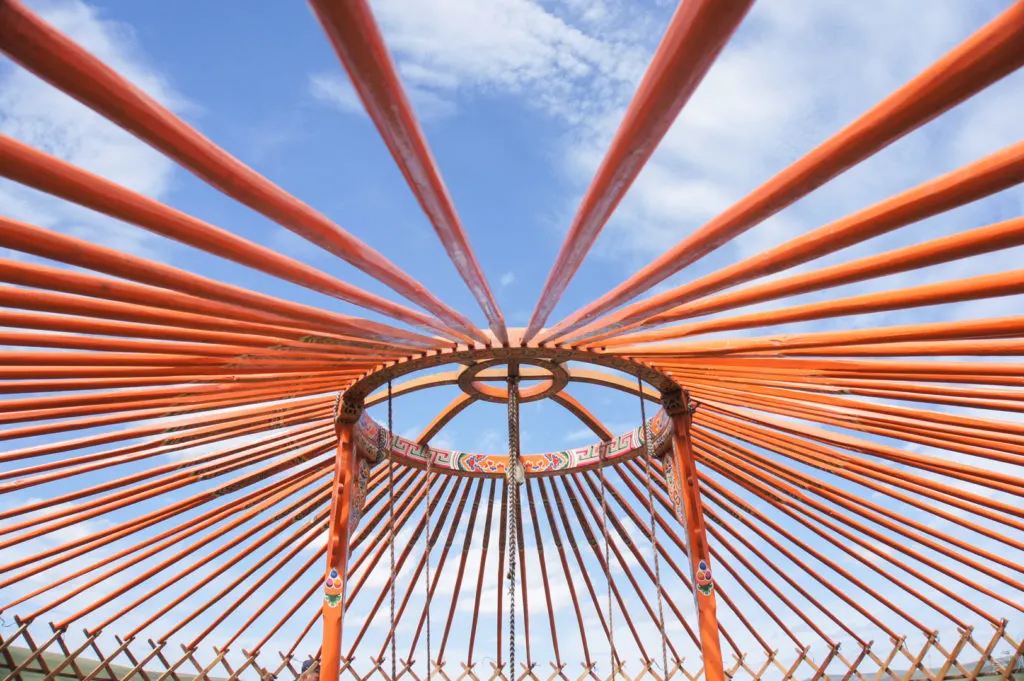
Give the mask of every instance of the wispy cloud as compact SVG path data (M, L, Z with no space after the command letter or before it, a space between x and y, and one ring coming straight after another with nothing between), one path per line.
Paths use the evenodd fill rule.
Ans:
M174 164L159 153L35 76L6 60L0 60L0 132L10 136L148 196L159 199L165 197L173 187ZM77 0L41 4L38 8L44 18L160 102L178 112L189 110L190 106L158 69L152 66L136 45L130 27L101 18L97 10ZM166 258L166 242L156 236L6 181L0 181L0 199L6 215L151 258Z

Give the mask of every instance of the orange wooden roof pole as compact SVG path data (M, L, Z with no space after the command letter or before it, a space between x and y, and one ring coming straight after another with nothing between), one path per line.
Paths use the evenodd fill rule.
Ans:
M436 339L375 322L331 312L315 307L286 301L240 287L226 284L176 268L22 222L0 217L0 246L137 282L213 300L269 312L301 321L308 320L328 327L343 335L415 347L434 347L439 344Z
M549 275L524 337L527 343L539 333L602 229L634 181L753 4L752 0L717 3L710 0L698 0L679 4L617 131L615 136L580 205Z
M499 343L507 344L509 340L503 317L473 250L401 82L368 2L364 0L342 3L312 0L310 4L331 42L367 112L373 121L456 268L485 314L491 329Z
M158 202L4 135L0 135L0 175L12 180L201 250L326 295L357 305L403 322L446 335L450 333L447 327L433 318L358 288L305 264Z
M552 341L639 295L823 185L834 177L867 158L1024 65L1024 53L1019 47L1024 28L1024 4L1016 3L909 82L838 133L750 193L743 199L680 242L607 294L577 311L538 340Z
M81 47L46 23L17 0L0 5L0 49L13 60L160 151L219 190L380 280L401 295L430 311L452 328L483 342L487 339L467 319L444 304L416 281L374 250L339 227L324 216L233 157Z

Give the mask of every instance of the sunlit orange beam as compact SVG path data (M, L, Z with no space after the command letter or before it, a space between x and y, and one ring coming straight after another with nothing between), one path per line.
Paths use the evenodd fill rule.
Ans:
M783 271L1001 191L1024 181L1024 141L959 169L782 244L664 293L633 304L573 334L576 343L585 336L589 341L618 335L630 329L648 328L690 316L692 308L703 309L718 300L747 295L770 295L773 299L787 295L785 286L778 290L773 287L780 283L818 281L813 290L835 285L830 279L848 283L945 262L1024 243L1020 219L975 229L808 273L753 285L740 291L731 291L713 298L708 297L726 288Z
M711 378L756 378L760 380L814 382L830 385L885 387L892 385L911 391L968 397L1013 400L1019 391L951 387L935 385L944 383L990 385L1024 387L1024 366L1006 363L998 366L996 371L988 371L991 363L934 362L909 362L900 365L869 360L813 360L782 358L725 362L710 358L659 363L661 369L669 372Z
M902 613L897 607L837 563L772 520L747 501L742 499L709 476L700 475L702 486L708 497L721 507L726 508L719 499L719 495L742 512L730 514L738 518L759 536L767 541L770 534L746 519L753 518L775 535L784 539L791 545L798 548L815 561L841 577L896 613ZM876 627L894 639L898 638L892 630L846 588L841 588L833 584L778 542L770 541L771 545L785 557L797 565L844 602L863 616ZM906 621L920 627L916 621L909 617L903 617Z
M333 405L330 398L315 397L296 400L283 404L274 404L234 410L230 412L179 419L167 422L105 432L76 439L30 446L0 454L1 463L53 455L81 449L87 449L116 442L161 434L163 439L150 441L112 452L91 454L79 460L85 461L116 454L126 454L139 448L151 446L157 442L168 445L188 442L207 432L207 428L238 422L251 423L264 423L268 428L272 428L276 416L294 415L306 413L312 420L318 413L326 415Z
M555 622L555 612L552 602L550 585L542 535L537 514L532 480L526 478L524 486L526 489L531 520L544 592L549 628L555 660L555 668L561 668L563 664L560 649L558 643L557 628ZM479 496L474 501L470 523L466 533L466 539L457 579L457 585L453 597L445 631L445 643L455 614L466 560L471 544L473 526L479 502ZM437 659L443 659L443 645Z
M186 373L147 377L111 377L0 381L0 394L4 395L38 393L70 393L81 391L108 389L129 390L165 386L179 386L184 390L208 385L217 386L221 384L256 384L288 381L295 378L295 373L273 372L239 374L226 372L219 374ZM340 379L359 376L361 372L348 370L329 371L301 372L308 376Z
M462 592L462 585L466 566L475 532L476 524L485 481L481 478L477 480L475 495L471 505L468 523L464 532L464 540L450 605L439 649L434 657L438 660L445 660L444 654ZM551 625L551 631L556 660L560 657L558 650L557 635L552 618ZM539 534L535 536L538 542L538 551L543 551ZM545 572L544 583L545 593L548 594L548 585ZM429 668L432 668L433 662L429 660ZM416 579L410 582L411 589ZM428 601L424 607L429 607ZM543 557L541 563L543 567ZM550 599L548 603L550 608Z
M28 292L21 300L39 300L29 295L33 293L56 292L73 295L77 304L84 304L78 297L87 297L101 301L111 301L167 310L220 320L224 324L241 323L235 330L247 330L253 333L279 333L293 339L309 338L323 342L336 342L354 347L387 349L388 344L331 333L327 324L307 320L299 322L290 317L274 314L261 309L226 303L159 287L57 267L8 259L0 259L0 280L20 286L45 290Z
M467 481L452 519L451 525L436 566L424 605L420 613L417 626L406 659L412 659L425 623L430 614L426 607L426 603L432 601L439 583L458 529L472 488L472 481ZM482 479L477 483L482 486ZM351 651L355 650L354 645Z
M0 424L5 425L9 423L26 423L100 414L110 414L157 409L170 409L184 413L194 410L208 410L261 398L265 400L286 399L313 394L324 394L332 391L336 384L333 379L308 382L297 381L283 386L259 386L255 388L238 390L216 395L184 395L158 399L151 399L112 401L102 404L89 404L80 406L14 411L0 413Z
M938 584L914 568L866 542L855 534L809 511L799 503L795 504L785 499L779 493L769 493L763 483L767 483L788 496L794 491L779 479L769 476L759 478L753 475L758 469L752 471L737 464L735 458L715 452L715 458L708 454L702 457L704 464L741 488L749 491L824 542L833 546L851 559L858 562L913 598L915 602L925 605L959 627L966 628L966 623L916 589L896 578L891 569L886 569L882 560L899 568L933 588ZM854 578L851 581L919 630L925 633L931 631L921 622L893 603ZM877 540L880 535L840 513L832 511L831 516ZM875 555L881 564L876 563L853 548L852 544ZM809 498L796 494L798 501L816 508L818 504ZM852 573L842 575L850 579Z
M652 548L658 551L684 585L687 591L692 591L692 583L687 572L682 569L660 542L652 539L650 525L639 518L635 510L626 501L614 485L608 485L606 492L635 524L638 529L648 540L652 541ZM622 524L617 519L615 514L610 514L609 518L617 532L631 550L647 574L655 588L659 591L694 644L700 646L699 639L663 585L659 584L655 574L637 552L637 548L632 540L628 539ZM592 471L583 471L576 475L572 475L572 479L581 478L587 483L593 496L600 497L600 477ZM685 555L686 545L682 538L664 522L662 518L656 517L670 538ZM632 483L620 472L620 479L629 487ZM659 625L659 617L652 617L655 625ZM643 505L647 510L651 510L650 505ZM678 655L673 649L673 653L678 659Z
M18 469L11 469L0 472L0 480L17 480L0 483L0 493L6 493L16 489L21 490L59 480L69 480L75 476L138 461L250 435L269 435L270 431L288 429L299 424L326 424L326 413L321 414L321 419L308 410L281 417L275 416L272 425L265 420L251 419L241 425L216 426L200 430L210 434L189 438L180 443L164 445L162 440L150 441L138 445L75 457L68 457ZM117 484L116 480L106 484Z
M434 318L358 288L312 267L156 201L6 136L0 133L0 175L33 188L214 255L306 288L376 312L399 321L445 335L452 334L448 328Z
M749 553L757 558L796 592L861 646L868 645L861 637L853 631L845 618L838 618L833 609L825 606L804 588L807 581L793 574L793 570L780 568L741 532L736 529L728 520L729 516L739 519L742 524L754 532L760 539L786 557L786 550L770 535L754 525L752 521L733 510L727 503L716 497L710 489L706 497L719 508L705 508L706 515L743 545ZM831 591L835 588L828 582L823 580L803 562L793 562L807 575ZM831 647L835 642L828 636L813 619L803 616L804 621ZM726 546L730 546L729 542L712 525L707 530ZM801 613L800 609L780 592L778 595L796 612ZM764 576L762 580L768 582L772 581L770 576ZM760 571L754 568L755 574L761 575Z
M656 595L660 594L669 605L669 609L680 623L688 630L684 616L664 588L657 581L654 572L623 524L614 513L609 513L607 517L619 540L610 543L610 547L617 556L619 562L655 627L659 626L659 618L657 612L650 604L642 588L628 567L627 561L616 544L621 541L628 549L653 585ZM566 476L572 482L594 518L601 517L601 511L593 498L600 499L599 482L595 484L591 476L586 473ZM680 659L680 654L670 638L665 640L673 658ZM586 482L590 490L589 495L580 478ZM609 486L609 496L616 497ZM649 532L649 526L647 530L641 529L641 532Z
M167 568L180 565L197 556L200 549L273 508L298 491L312 487L320 476L315 471L255 504L241 508L242 512L225 524L211 530L177 553L144 571L141 576L134 577L128 584L124 584L126 568L139 563L142 557L138 556L120 566L114 567L72 590L58 590L58 597L35 611L32 616L37 617L69 601L77 604L76 598L86 591L109 579L118 588L93 600L81 616L92 612L106 604L116 602L117 598L151 579ZM292 501L289 506L278 510L271 516L244 533L232 537L232 543L238 543L284 514L291 513L304 504L309 505L328 493L328 485L322 483L317 485L303 497ZM194 574L214 554L193 561L185 574ZM128 612L131 608L124 608L103 625L93 628L99 631ZM164 549L194 534L186 532L173 541L165 544ZM138 635L143 627L139 627L128 634L127 638L133 638ZM164 584L173 584L172 579ZM140 601L149 599L145 595ZM150 596L160 587L150 592Z
M989 469L965 464L947 459L923 455L828 431L838 439L829 442L848 449L912 467L1020 496L1024 487L1020 479ZM757 404L758 410L869 433L894 438L893 431L882 428L874 428L854 418L848 419L833 418L827 411L810 409L807 405L771 397L760 394ZM721 405L727 410L731 406L745 407L750 404L750 395L743 393L726 393L699 387L692 391L713 407ZM897 438L926 445L949 449L957 446L947 440L919 437L904 432ZM987 458L1009 458L1011 463L1015 463L1011 458L989 449L977 447L964 452ZM774 427L790 429L796 426L776 423ZM1024 517L1024 509L1009 511L1015 515Z
M674 369L668 375L683 381L715 378L717 382L741 385L754 384L776 388L835 394L875 397L886 399L1015 412L1024 412L1024 391L1015 391L949 388L898 381L820 377L789 376L784 380L777 380L778 376L753 373L738 373L689 371Z
M404 565L408 553L423 534L427 520L445 498L438 520L434 525L430 536L425 537L426 546L432 547L436 545L439 536L445 526L454 501L462 485L464 479L449 475L439 475L433 474L432 483L436 483L440 477L440 485L432 499L429 512L422 515L411 535L406 548L400 557L400 564ZM415 568L410 575L405 593L395 615L397 621L402 621L410 600L420 585L420 577L426 565L428 552L424 549ZM378 611L390 588L389 583L381 591L369 612L368 619L372 619ZM385 632L379 655L384 655L390 645L392 633L390 629ZM456 478L456 483L446 498L445 495L449 482ZM376 563L370 565L364 573L364 577L376 568ZM365 620L357 641L365 634ZM349 649L349 656L353 656L356 646ZM384 554L380 553L375 557L379 558ZM350 602L355 602L353 597Z
M253 472L243 474L209 490L205 490L183 500L174 502L164 507L102 529L43 550L33 555L13 561L3 567L8 571L53 558L49 563L28 573L35 574L63 561L81 556L142 530L211 502L224 495L231 495L259 482L266 482L264 478L277 475L294 466L294 458L287 461L270 465ZM286 474L282 479L267 483L257 491L282 489L310 473L309 468ZM4 587L21 580L20 575L0 582ZM245 495L232 502L242 504L254 497ZM329 463L326 459L311 468L317 469L326 468ZM160 535L155 541L169 535Z
M559 519L563 527L566 539L574 556L579 573L583 578L595 614L605 636L611 641L611 634L609 624L605 616L605 609L601 606L578 542L569 515L566 511L563 497L553 479L550 480L551 492L558 512L549 516L553 519ZM595 541L588 525L585 529L581 528L588 542ZM621 663L617 650L613 648L611 652L615 660ZM548 481L542 477L538 481L543 491ZM501 574L503 565L499 564L499 575ZM505 520L503 512L501 520ZM498 650L502 650L499 643Z
M593 665L586 633L586 627L580 607L580 603L572 573L554 514L544 479L539 477L537 481L550 533L559 556L570 599L573 604L582 648L584 665L589 668ZM489 542L490 518L493 507L493 498L496 482L492 479L490 504L488 509L486 526L484 530L480 572L477 584L475 608L470 638L469 654L467 656L467 666L473 666L473 657L472 653L475 642L476 625L479 614L482 590L483 569ZM534 530L539 536L540 529Z
M930 466L928 461L908 459L905 451L852 436L808 425L718 404L708 403L703 408L734 419L771 428L781 434L787 434L799 439L803 446L829 462L836 462L848 469L911 492L991 520L1001 525L1024 531L1024 522L1017 519L1024 516L1019 506L1005 503L988 494L975 493L963 485L948 484L942 481L947 477L940 469ZM923 477L910 471L908 467L943 474L939 476ZM875 457L903 466L897 470L866 457ZM960 475L959 480L976 483L976 479ZM861 455L855 456L838 451L834 447Z
M570 484L569 479L576 476L557 476L559 480L592 552L605 576L615 600L619 607L619 613L625 621L643 660L651 659L627 609L625 601L614 579L609 556L607 561L603 549L606 545L616 557L623 572L636 587L637 594L641 593L621 555L618 551L616 543L610 540L611 533L606 534L608 538L598 540L599 536L604 537L605 530L601 512L588 514L584 510ZM613 648L612 654L619 659L619 652ZM645 603L647 610L651 612L649 603L641 596ZM592 518L597 526L596 531L590 524ZM608 610L612 609L610 601L607 606ZM557 488L552 480L553 490ZM613 613L609 612L609 618Z
M753 0L736 0L724 3L707 0L688 0L679 4L656 52L627 110L616 134L580 205L545 284L524 336L524 343L530 341L540 331L601 231L624 196L753 4Z
M326 352L294 351L273 348L205 343L191 343L118 338L75 334L20 332L0 332L0 344L22 348L51 348L93 351L100 353L138 353L143 356L153 352L163 352L175 362L187 364L192 362L210 364L214 363L227 364L233 359L281 361L297 364L308 362L315 365L368 370L378 365L372 358L359 357L351 358ZM60 327L56 320L34 321L32 325ZM67 323L64 328L84 328L89 325L79 325ZM5 364L12 363L12 357L1 360ZM94 356L100 364L103 358Z
M1024 218L1016 218L854 260L804 273L799 273L687 303L650 319L651 326L710 314L782 298L923 268L1024 245Z
M1024 515L1018 506L1002 502L989 493L974 493L965 485L940 482L948 476L967 482L984 485L981 478L964 475L948 475L940 466L932 465L927 457L923 460L907 459L904 451L833 431L828 431L805 424L779 420L762 414L755 415L732 409L725 405L708 402L705 410L758 425L767 425L784 437L788 434L797 439L799 447L828 462L840 461L843 467L859 474L960 509L972 515L982 516L1004 526L1020 530L1024 529L1024 522L1018 519ZM865 457L876 457L902 466L899 470ZM910 468L938 474L926 477L913 473ZM834 446L863 456L855 456L837 451Z
M741 542L750 553L759 559L813 606L830 618L853 638L859 642L864 643L845 623L835 617L831 609L827 609L804 588L792 575L791 571L782 570L755 547L729 524L725 518L705 503L704 508L705 514ZM709 525L707 529L720 542L765 584L769 586L770 590L795 613L824 641L830 646L834 644L833 640L809 617L780 590L772 584L772 580L764 575L729 544L713 526ZM634 494L646 508L650 508L645 496L642 498L636 485L645 483L644 475L635 460L624 465L636 481L631 485L628 478L624 477ZM666 481L655 473L655 482L654 497L671 518L674 514L674 509L670 501L665 497ZM662 527L668 529L660 513L656 515ZM774 540L766 539L769 543ZM749 525L749 521L743 520Z
M255 649L262 649L284 624L292 618L302 605L308 602L316 591L322 589L323 578L316 578L310 587L299 599L264 636L256 645ZM283 595L285 589L294 584L304 572L309 573L308 569L302 566L291 579L276 592L260 611ZM322 613L318 613L307 628L296 642L296 646L298 645L315 622L322 617ZM325 547L307 562L312 565L317 560L322 560L327 551ZM233 641L244 632L244 628L239 630L231 640ZM249 622L244 626L248 626Z
M729 330L748 329L894 310L910 310L916 308L1015 295L1024 293L1024 269L1011 271L843 298L780 309L690 323L657 330L617 337L602 342L607 347L637 343L666 341ZM1024 233L1024 221L1020 222Z
M481 544L479 565L472 621L470 629L466 663L471 669L473 665L473 656L479 619L484 577L490 545L491 528L494 511L494 503L497 486L497 480L493 477L490 482L490 486ZM560 542L557 538L557 531L550 513L547 513L561 555L572 600L579 619L579 607L576 601L576 594ZM585 637L583 641L585 660L589 662ZM540 481L543 493L543 479Z
M314 458L322 448L326 435L314 433L300 438L296 442L264 443L251 446L251 452L242 448L243 454L233 456L222 462L217 461L198 467L197 471L200 475L191 475L192 471L170 476L164 479L124 489L119 489L102 497L73 505L65 509L51 510L36 517L6 524L0 534L7 535L22 530L26 531L3 540L0 544L4 549L104 514L134 505L160 495L176 491L191 485L203 482L202 474L214 478L240 470L283 454L291 453L290 447L301 447L299 457L293 464Z
M218 301L269 312L301 321L309 319L342 334L404 346L437 347L441 340L375 322L331 312L315 307L287 301L196 275L183 270L125 253L64 234L0 216L0 246L105 274ZM0 17L11 4L0 5ZM5 29L0 25L0 34Z
M11 409L0 414L0 424L18 423L148 409L164 407L178 407L185 409L192 406L214 404L223 399L259 396L274 400L278 395L314 394L331 392L337 382L332 378L315 380L296 380L281 384L258 384L249 386L233 387L229 385L227 390L191 392L187 390L172 391L161 397L153 396L106 394L106 399L86 400L84 404L73 403L60 405L22 405L36 400L11 400Z
M982 376L990 378L1010 378L1024 376L1024 363L1008 364L990 362L881 360L837 359L806 359L782 357L762 357L754 358L734 357L702 358L681 358L673 361L673 365L691 368L702 367L745 367L760 372L787 371L791 369L804 370L817 375L831 375L827 372L840 372L851 377L864 377L874 374L938 375L961 376Z
M224 332L289 341L297 347L308 347L311 343L321 349L355 356L394 357L402 354L399 349L338 336L328 337L288 327L226 319L220 315L215 317L129 303L87 297L51 291L0 285L0 305L20 309L109 320L125 323L134 323L173 327L173 332L179 333L183 330L197 330L207 332ZM51 276L62 278L64 272L56 269ZM0 269L6 269L7 261L0 260ZM148 289L151 293L161 289Z
M721 340L700 342L653 345L642 344L616 347L615 354L644 359L689 355L713 355L730 353L797 350L877 343L893 343L917 341L940 341L1014 338L1024 335L1024 315L986 319L925 323L861 329Z
M189 647L195 647L219 626L232 613L252 598L268 580L278 574L300 552L322 536L323 521L329 511L325 510L317 519L311 522L311 527L301 528L269 552L255 564L239 576L213 599L187 617L176 623L174 627L161 637L161 640L167 640L214 603L245 582L249 586L242 594L238 596L199 634L190 642ZM297 541L303 532L308 532L308 536L297 544L286 554L279 559L266 573L256 580L249 579L257 570L283 551L286 546ZM317 560L321 560L326 551L317 551L312 558L297 572L302 573L310 569ZM378 469L368 484L369 488L377 487L380 482L385 479L383 467Z
M780 510L793 517L783 506L800 513L849 541L867 550L871 544L831 522L830 517L872 540L902 553L912 560L991 598L1020 609L1024 608L970 579L961 573L934 561L914 547L921 546L941 554L958 566L964 565L1020 591L1022 586L1015 580L935 541L905 528L909 526L918 531L922 525L898 514L893 518L874 512L877 506L837 489L823 480L798 474L792 468L770 462L751 450L709 433L707 441L717 448L714 452L706 448L707 456L724 458L729 467L742 472L745 486L756 485L759 496L774 504L778 503L767 490L782 491L797 503L781 501ZM890 563L971 611L995 624L999 621L989 613L911 566L897 560L890 554L871 548L883 560ZM908 591L917 601L925 603L961 627L966 628L965 623L921 594ZM815 494L854 515L845 515L802 493L800 487L811 490ZM909 541L896 541L857 520L859 516ZM908 589L902 582L891 578L891 574L876 562L870 562L872 568L901 588ZM828 539L838 547L843 548L843 543ZM723 461L716 461L711 465L720 466ZM765 446L759 441L751 444Z
M258 608L254 611L242 626L225 642L225 646L233 645L257 619L261 616L278 600L301 578L308 575L312 570L312 565L318 561L322 561L327 549L317 552L311 557L293 573L292 577L279 586L277 590ZM306 591L301 600L282 616L275 625L270 628L255 649L260 650L284 625L298 611L300 603L308 601L310 597L320 586L319 582L314 582L310 589Z
M255 380L246 380L244 376L221 375L208 377L200 376L174 378L170 380L144 379L138 382L102 379L89 381L35 381L0 383L0 394L47 393L41 397L8 398L4 400L5 407L12 409L32 409L87 405L121 401L127 399L158 399L176 395L189 396L277 386L286 387L298 382L305 383L334 380L339 376L349 375L344 373L312 372L297 378L294 374L255 374ZM98 392L84 392L103 388L114 389ZM129 386L121 385L117 383L137 383Z
M500 343L508 344L508 336L503 317L470 243L405 91L368 2L361 0L341 3L322 0L310 0L310 4L332 44L367 112L373 121L455 266L485 314L491 329Z
M739 202L694 232L607 294L578 311L556 326L539 340L549 341L576 329L650 289L684 268L797 201L833 178L1019 68L1024 62L1020 43L1024 30L1024 4L1016 3L902 87L848 126L756 189Z
M385 538L390 532L390 522L383 522L384 517L390 517L390 491L388 491L389 503L379 509L377 513L359 527L350 547L353 551L364 543L369 542L367 549L361 552L351 564L348 571L350 577L356 574L364 565L365 561L371 561L359 580L346 596L347 602L351 604L360 591L362 585L386 551L387 545ZM383 466L393 465L396 471L393 482L395 503L396 527L407 517L425 495L426 477L418 475L415 469L397 464L382 463ZM373 529L378 529L376 535L370 536ZM431 481L437 482L436 473ZM375 555L371 555L371 550L377 551Z
M242 515L223 525L179 552L131 579L125 581L109 592L101 599L94 600L86 606L64 618L58 625L66 626L97 610L105 604L113 601L168 567L180 563L198 549L222 536L275 506L294 494L310 487L310 483L305 480L299 480L278 492L267 500L247 511ZM92 629L97 631L104 629L112 622L116 620L146 600L144 596L119 611L108 616ZM313 482L330 474L330 465L321 465L307 470L316 474L310 477ZM260 529L258 525L245 533L235 536L232 541L236 543L245 539L246 535ZM324 486L320 485L305 496L316 496L324 493ZM310 448L323 452L330 448L330 444ZM268 524L275 519L271 516L260 524ZM302 499L292 502L292 506L301 503ZM174 583L170 580L166 583Z
M380 362L380 355L368 356L361 353L350 355L347 349L331 345L270 338L266 336L234 332L187 329L143 323L115 321L42 312L17 312L7 310L0 312L0 323L12 328L63 332L89 335L141 339L160 343L148 342L141 347L151 347L158 351L169 346L163 341L180 341L202 347L207 343L212 348L210 354L216 354L215 349L220 346L250 347L250 352L285 353L300 359L315 358L323 360L358 361L375 364Z
M435 314L447 324L484 343L487 339L469 320L448 307L407 274L374 250L301 201L232 156L110 68L93 55L48 24L17 0L10 0L0 5L0 49L14 61L163 153L217 189L374 277L408 299Z
M1024 447L1020 444L1024 426L1010 421L992 421L942 413L893 407L881 404L870 405L829 395L803 394L751 385L742 390L704 383L692 382L694 391L739 401L744 398L751 399L751 393L757 397L759 405L773 404L780 408L789 408L793 415L802 414L818 421L840 424L848 428L926 444L941 442L943 448L1013 465L1020 464L1024 459ZM992 472L981 474L992 480L999 480L1007 486L1019 485L1024 491L1024 478L1016 478ZM969 468L958 463L945 465L961 471ZM954 419L963 426L949 422Z
M685 367L670 369L671 374L687 381L691 380L740 386L756 385L777 389L839 395L861 395L904 400L956 404L983 404L993 409L1017 410L1024 407L1024 391L938 386L910 381L923 380L910 373L904 381L876 380L870 373L868 378L852 378L845 376L820 376L749 371L703 370Z
M137 410L133 412L67 420L56 423L49 423L23 426L0 431L0 441L10 440L99 427L129 422L192 414L197 412L217 410L267 401L267 395L252 396L220 400L202 405L193 405L185 409L175 408L158 408ZM291 395L283 394L270 399L289 399ZM158 430L166 430L170 426L161 426Z
M643 323L632 324L615 332L598 334L586 340L585 344L605 344L609 346L634 341L625 339L653 337L659 332L670 338L678 327L644 333L621 335L631 328L644 328L701 316L791 296L910 271L1010 248L1024 244L1024 219L1014 219L870 256L806 273L797 274L735 290L729 291L674 308Z
M90 486L77 488L59 495L51 495L46 499L32 502L0 511L0 519L29 514L45 510L48 505L59 506L90 496L116 489L123 489L136 483L167 475L159 484L169 482L182 475L181 471L213 463L219 466L228 462L231 458L249 450L255 445L267 446L285 439L290 439L292 446L299 446L307 437L320 438L329 426L328 423L314 423L262 439L257 443L246 443L227 449L222 449L196 457L159 466L146 467L142 471L115 477ZM20 480L17 489L23 489L26 485ZM0 490L8 491L6 484ZM75 508L70 511L75 512L80 509ZM135 488L136 492L142 488Z
M64 348L68 346L96 348L96 351L75 352L60 350L54 352L36 351L13 351L0 354L0 376L35 375L35 372L17 372L6 368L31 363L38 367L89 365L101 367L139 367L144 368L165 367L192 372L207 366L217 372L235 371L247 366L265 371L268 366L280 371L289 369L302 374L323 369L334 370L341 368L365 369L371 366L364 360L340 360L336 358L317 362L289 357L292 353L263 354L257 355L250 352L251 348L239 348L237 354L163 353L151 353L146 350L161 349L164 344L148 345L123 340L116 342L100 338L54 334L4 333L2 337L28 346ZM122 353L108 348L113 347L129 348Z
M943 340L934 341L857 344L803 348L783 349L774 354L780 357L799 356L810 357L916 357L931 356L946 357L969 356L1024 356L1024 340L1013 339Z
M229 541L185 567L176 574L139 597L135 603L140 606L151 602L157 594L170 595L168 588L187 578L187 587L172 598L161 604L159 610L148 615L144 621L134 626L127 636L134 637L159 620L184 601L247 557L260 555L266 552L265 545L323 505L329 497L329 489L322 485L315 493L308 494L284 508L276 510L273 515L245 531L231 537ZM307 522L306 529L321 524L327 517L329 511L325 509ZM216 568L200 578L197 572L201 568L212 564ZM242 542L252 537L261 530L267 530L245 546L241 546ZM186 623L183 618L176 623L175 631ZM129 613L136 608L128 606L124 613ZM208 600L200 607L212 605L212 601ZM155 606L149 604L148 611ZM232 555L223 555L230 551Z
M652 534L651 525L640 517L636 511L615 487L610 487L608 491L637 528L652 544L652 549L659 552L679 578L685 582L690 581L684 578L685 572ZM766 654L770 654L772 649L731 598L722 590L719 594L741 622L762 647ZM725 565L728 573L737 579L743 589L764 609L768 606L751 590L749 586L723 559L720 553L712 546L710 552L719 563ZM653 575L648 569L648 576L665 597L671 608L678 610L660 583L656 571ZM620 479L636 496L641 491L619 470ZM682 551L686 552L686 546L681 537L673 531L668 533L670 537ZM592 480L593 472L581 473L590 485L592 490L596 490ZM655 511L656 520L663 528L667 525L662 518L658 518ZM648 503L641 505L650 512L653 508L648 499Z
M913 476L904 469L898 470L891 467L878 466L876 471L821 445L774 430L730 418L723 414L705 411L702 416L707 428L734 438L743 439L782 455L802 465L809 466L864 487L876 493L925 512L929 518L937 517L1005 545L1024 551L1024 541L1008 536L968 519L964 513L950 512L933 504L927 503L916 496L902 493L889 485L909 490L932 501L951 505L968 512L971 516L982 515L990 519L998 519L1009 528L1012 521L992 514L986 514L955 496L944 496L926 487L914 487L906 483ZM904 517L904 521L917 529L988 560L1023 573L1024 567L1010 559L927 525ZM886 507L863 499L875 510L896 520L897 514Z
M104 567L109 567L117 561L133 554L137 555L111 571L112 574L138 563L189 537L210 527L227 517L243 511L268 498L278 490L283 488L292 481L285 479L270 484L186 520L171 528L112 554L104 555L98 560L70 574L59 577L58 582L45 585L32 592L20 596L2 609L6 610L57 588L62 582L67 583ZM5 587L44 572L64 561L65 555L58 555L52 559L13 576L0 583ZM72 557L79 557L99 547L93 546L84 549L80 548L66 553ZM131 532L113 534L104 545L108 545ZM64 590L70 599L80 591L77 587L69 592ZM32 564L35 559L22 560L20 566ZM173 518L176 514L170 513L158 522Z

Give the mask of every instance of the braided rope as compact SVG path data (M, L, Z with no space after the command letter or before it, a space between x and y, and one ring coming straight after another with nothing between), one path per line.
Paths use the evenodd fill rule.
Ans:
M519 487L516 476L521 465L519 449L519 402L518 379L510 373L508 380L509 463L506 475L506 487L508 498L508 536L507 540L509 565L508 576L508 591L510 599L509 614L509 647L510 681L515 681L515 590L517 547L518 547Z
M600 447L600 464L599 468L600 484L600 502L602 510L602 530L604 542L604 568L606 579L608 618L609 659L611 674L609 679L614 679L616 675L616 667L615 663L617 656L614 640L614 630L612 592L612 581L610 566L610 541L608 529L608 507L606 497L606 491L607 483L605 474L606 452L606 443L602 443Z
M388 477L389 533L389 551L391 576L390 583L390 643L391 681L396 681L397 676L396 651L396 630L395 585L396 581L395 538L394 471L392 440L393 420L392 383L389 379L387 388L388 424L386 439L388 462L389 468Z
M653 489L653 443L653 433L647 420L643 392L643 382L639 376L637 379L640 398L640 407L645 447L646 481L648 504L650 515L650 538L653 554L659 622L658 622L662 640L662 660L664 679L668 678L667 657L667 636L665 631L660 564L656 531L656 522Z
M432 465L432 457L428 448L427 455L426 478L426 494L425 527L426 554L425 558L426 620L427 672L426 679L430 680L432 651L431 638L431 624L430 611L432 599L430 557L432 548L431 525L432 493L431 485Z

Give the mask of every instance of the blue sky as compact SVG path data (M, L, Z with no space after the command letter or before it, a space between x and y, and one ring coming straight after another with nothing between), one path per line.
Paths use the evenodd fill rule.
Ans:
M672 3L607 0L382 0L372 3L453 199L509 325L525 326L576 206L671 15ZM30 5L233 154L374 247L480 325L484 320L358 101L311 11L299 3L148 3L108 0L48 0ZM836 131L998 14L1009 2L858 3L764 0L755 7L602 234L550 321L554 322L602 293ZM397 299L379 283L223 195L5 60L0 62L0 130L173 206L372 291ZM668 282L688 281L1021 140L1024 78L1018 73L892 146ZM374 315L2 181L0 207L4 214L274 295L370 318ZM814 268L1022 215L1024 193L1018 188L828 257ZM1024 251L1019 249L761 306L769 307L1001 271L1017 266ZM888 313L781 327L777 333L1020 314L1020 296L902 314ZM525 451L544 451L588 443L592 437L556 404L527 406L523 419ZM435 442L441 446L497 453L504 448L503 406L483 405L463 413ZM572 392L618 433L635 426L639 418L636 402L583 385ZM396 404L396 431L414 436L455 393L442 391Z

